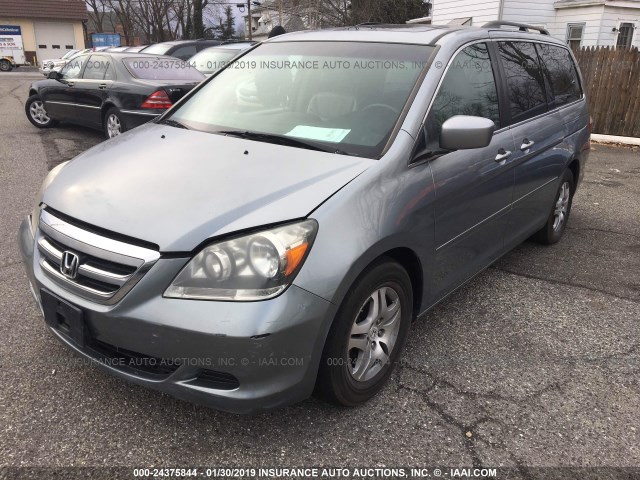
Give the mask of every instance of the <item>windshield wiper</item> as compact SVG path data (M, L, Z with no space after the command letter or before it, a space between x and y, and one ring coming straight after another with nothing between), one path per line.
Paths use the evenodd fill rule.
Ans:
M189 130L190 128L180 122L173 120L169 118L170 119L163 119L157 122L158 123L167 125L175 127Z
M271 134L248 131L229 130L215 132L222 134L268 143L272 143L282 145L329 153L348 155L354 155L338 149L322 147L313 143L283 135Z

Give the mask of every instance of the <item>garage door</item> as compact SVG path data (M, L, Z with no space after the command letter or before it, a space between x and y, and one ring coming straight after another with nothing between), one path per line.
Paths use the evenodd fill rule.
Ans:
M70 23L48 22L42 22L38 23L34 23L35 36L36 40L36 52L38 64L45 60L59 58L67 52L75 47L75 39L73 25Z

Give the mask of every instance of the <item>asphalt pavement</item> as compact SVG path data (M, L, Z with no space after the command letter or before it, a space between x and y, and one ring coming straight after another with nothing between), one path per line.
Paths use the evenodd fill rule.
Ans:
M255 416L232 415L189 404L160 393L126 383L78 361L49 334L29 291L15 238L20 222L30 211L41 182L49 169L102 141L102 133L70 125L43 131L30 125L23 110L29 83L41 76L17 71L0 77L0 466L312 466L466 466L513 467L517 478L533 478L529 467L640 467L640 152L636 149L594 145L584 183L576 195L568 229L561 243L552 247L524 243L415 323L401 364L382 393L365 406L351 409L340 408L312 399L290 407Z

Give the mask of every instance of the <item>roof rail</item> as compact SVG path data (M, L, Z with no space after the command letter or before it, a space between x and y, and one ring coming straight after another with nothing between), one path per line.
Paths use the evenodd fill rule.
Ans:
M492 21L487 23L483 25L483 28L487 28L507 26L518 27L519 31L526 32L529 30L533 30L538 31L543 35L550 35L549 31L543 28L515 22L505 21L497 20L499 21Z

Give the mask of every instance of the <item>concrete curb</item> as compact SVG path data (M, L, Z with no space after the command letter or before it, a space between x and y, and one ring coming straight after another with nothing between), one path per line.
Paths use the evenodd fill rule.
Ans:
M593 142L607 144L622 144L636 146L640 146L640 138L632 137L615 136L611 135L591 134L591 139Z

